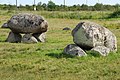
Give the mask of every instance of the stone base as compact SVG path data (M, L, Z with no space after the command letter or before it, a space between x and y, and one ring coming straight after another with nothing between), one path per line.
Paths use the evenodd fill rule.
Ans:
M26 34L22 37L22 41L20 42L25 43L38 43L37 39L33 36L30 34Z
M12 30L9 34L7 40L6 38L6 42L15 43L21 42L24 43L32 43L45 42L46 40L46 38L45 33L39 34L40 33L29 34L25 34L24 33L23 38L20 33L13 33Z
M6 42L14 43L18 43L22 41L21 40L22 36L18 33L16 33L10 32L6 40Z

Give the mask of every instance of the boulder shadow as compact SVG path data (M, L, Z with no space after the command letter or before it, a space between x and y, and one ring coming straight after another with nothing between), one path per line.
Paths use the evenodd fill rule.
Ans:
M88 56L98 57L102 56L97 52L92 50L88 50L90 51L87 51Z
M72 58L76 56L72 56L64 53L49 53L45 55L53 58L61 59L59 58Z
M3 42L6 42L1 40L0 39L1 44Z

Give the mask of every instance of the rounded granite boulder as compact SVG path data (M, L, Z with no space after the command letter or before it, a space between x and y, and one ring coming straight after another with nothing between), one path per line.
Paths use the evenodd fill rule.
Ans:
M85 50L91 50L91 49L96 47L99 46L106 46L104 47L109 48L109 50L114 52L117 51L117 42L116 37L111 31L104 27L95 23L91 22L81 22L73 29L72 34L74 43L76 44L81 48Z

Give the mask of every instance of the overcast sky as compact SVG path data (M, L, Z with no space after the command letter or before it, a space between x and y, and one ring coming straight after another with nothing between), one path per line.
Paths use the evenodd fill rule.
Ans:
M97 3L99 1L99 3L108 4L114 5L115 4L120 4L120 0L91 0L87 0L87 4L89 5L93 5ZM80 4L86 4L86 0L66 0L66 5L71 5L78 4L82 5ZM24 5L28 4L32 5L34 2L34 0L18 0L18 6L20 4ZM0 0L0 4L15 4L16 0ZM62 5L64 0L50 0L52 1L56 4L60 5L61 3ZM35 0L37 5L38 2L47 3L48 3L49 0Z

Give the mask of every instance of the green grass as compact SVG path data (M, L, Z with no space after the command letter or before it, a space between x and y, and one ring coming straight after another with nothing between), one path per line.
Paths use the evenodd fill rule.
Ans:
M117 36L118 44L118 49L117 53L110 53L107 57L103 57L99 56L98 57L91 55L88 51L88 56L86 57L74 57L63 54L62 55L63 50L68 44L72 44L73 42L71 34L71 31L63 31L62 29L65 27L69 27L72 29L82 20L68 19L48 18L47 19L48 23L49 21L49 29L47 33L47 41L44 43L32 44L14 43L10 43L4 42L10 30L8 29L4 29L0 28L0 80L120 80L120 49L119 51L120 45L120 29L118 28L119 20L114 19L112 20L89 20L95 22L104 26L108 28ZM1 19L0 20L0 25L1 25L11 17L8 15L0 15ZM39 14L39 12L36 13ZM110 25L113 24L113 26Z
M109 17L113 12L111 11L62 11L64 12L56 11L16 11L18 12L14 11L8 11L10 10L6 11L0 11L3 13L0 13L0 15L4 15L8 16L18 13L26 13L24 12L29 13L27 12L32 13L30 12L41 15L47 18L54 18L69 19L105 19Z

